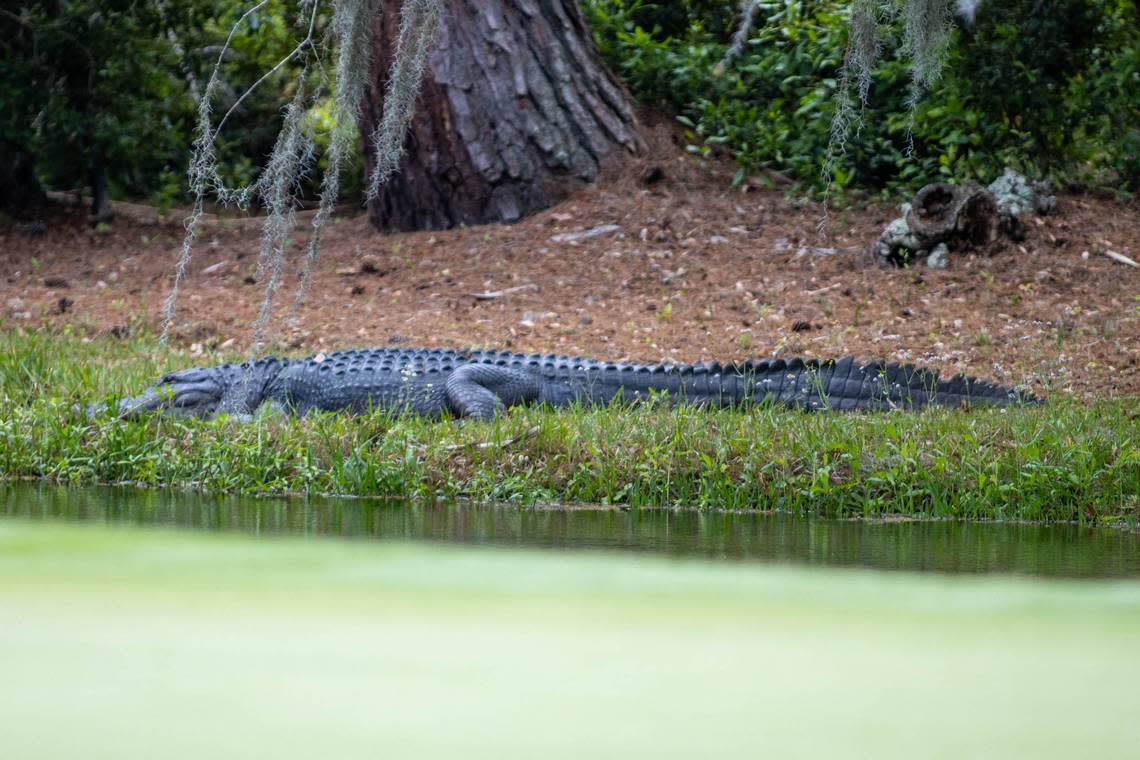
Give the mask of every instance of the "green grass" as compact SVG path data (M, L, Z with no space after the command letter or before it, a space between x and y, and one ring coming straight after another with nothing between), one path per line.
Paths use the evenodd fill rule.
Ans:
M160 350L152 339L82 341L64 335L0 333L0 476L42 478L66 483L121 482L245 493L323 493L428 498L466 496L479 500L605 502L631 505L782 509L838 517L893 514L990 519L1116 521L1135 523L1140 512L1140 416L1136 399L1107 399L1090 403L1055 398L1044 408L852 415L799 413L765 407L741 412L658 406L568 410L516 409L495 422L437 423L411 417L316 415L300 420L266 416L253 423L164 419L87 421L73 406L141 390L166 370L234 357L192 357L182 350Z
M684 562L626 555L536 552L324 540L270 539L0 521L0 707L5 758L555 758L726 757L1011 758L1134 757L1140 736L1134 690L1140 679L1140 586L1134 583L1059 582Z

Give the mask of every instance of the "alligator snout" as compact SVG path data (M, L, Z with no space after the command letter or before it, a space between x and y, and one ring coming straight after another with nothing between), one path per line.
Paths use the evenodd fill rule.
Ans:
M207 371L199 368L166 374L158 383L137 396L119 399L117 415L121 420L135 418L150 412L159 411L168 416L190 416L209 417L216 411L224 393L224 387ZM87 417L92 418L106 411L106 404L94 404L87 407Z

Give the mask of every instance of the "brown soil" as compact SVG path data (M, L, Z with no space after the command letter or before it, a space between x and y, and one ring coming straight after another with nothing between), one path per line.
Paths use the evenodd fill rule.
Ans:
M1140 394L1140 271L1105 256L1106 248L1140 260L1140 207L1089 195L1063 195L1053 216L1028 221L1028 238L986 255L952 256L949 270L884 270L863 253L896 211L884 205L832 213L827 233L819 234L820 206L788 202L779 190L731 191L726 167L704 167L668 149L668 158L628 167L622 175L580 192L561 204L515 225L405 234L376 234L363 215L341 218L326 236L321 265L293 327L284 322L297 280L290 274L273 324L274 340L294 352L371 345L482 346L646 361L781 356L857 356L913 362L1033 387L1037 392L1108 396ZM145 223L127 208L108 229L94 230L78 210L65 209L45 219L43 234L31 235L26 225L0 226L0 329L69 324L81 335L161 327L162 304L170 286L181 237L178 223ZM249 278L256 269L258 227L251 221L213 221L202 236L178 301L175 340L201 352L217 346L246 348L263 289ZM619 225L621 231L568 243L551 237L605 224ZM653 164L664 171L664 179L646 187L639 180Z

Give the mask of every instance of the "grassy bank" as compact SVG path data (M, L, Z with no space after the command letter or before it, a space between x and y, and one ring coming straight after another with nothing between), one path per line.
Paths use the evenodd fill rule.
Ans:
M1055 398L1045 408L857 415L809 414L766 408L739 412L657 407L564 410L517 409L495 422L436 423L409 417L318 415L301 420L267 416L254 423L163 419L86 421L72 406L142 389L166 370L234 357L192 356L179 349L159 350L153 339L83 341L66 336L0 333L0 476L45 478L65 482L122 482L223 491L402 495L414 498L467 496L482 500L614 502L636 506L678 505L796 510L832 516L893 514L1031 520L1136 521L1140 508L1140 419L1135 398L1090 403Z

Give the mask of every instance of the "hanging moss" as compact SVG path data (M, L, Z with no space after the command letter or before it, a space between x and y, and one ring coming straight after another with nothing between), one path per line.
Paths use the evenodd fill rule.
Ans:
M200 225L206 198L212 196L220 203L246 208L255 200L267 210L259 252L257 280L264 282L264 296L253 330L253 351L257 352L266 336L275 296L281 283L290 234L296 228L295 210L302 180L314 163L317 146L312 129L303 118L329 84L317 33L318 13L324 4L314 0L298 0L299 9L308 14L305 34L289 54L272 67L237 98L217 124L213 123L212 103L217 94L222 62L238 29L268 2L263 0L240 17L223 46L199 104L197 133L189 171L189 182L194 201L175 273L175 282L165 304L163 334L164 342L173 324L179 287L186 272ZM333 127L318 206L293 308L302 300L319 256L321 233L331 216L339 193L340 176L355 137L354 123L368 72L372 32L381 7L379 0L332 0L331 46L336 49L332 103ZM385 96L385 115L371 139L379 161L367 183L370 198L399 166L404 134L411 119L430 44L438 30L443 0L407 0L401 12L400 42ZM302 66L273 151L257 181L246 186L228 187L219 172L216 142L226 120L251 93L285 65L300 60ZM310 71L316 71L317 85L309 87Z

